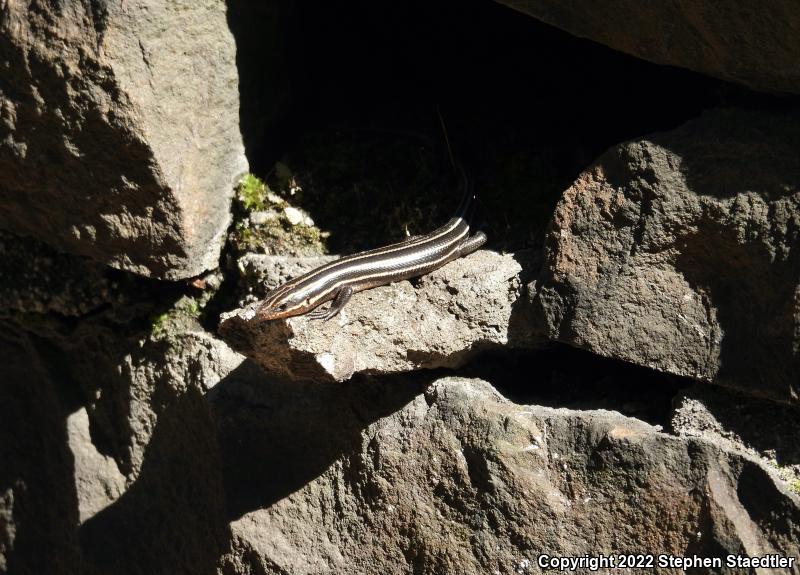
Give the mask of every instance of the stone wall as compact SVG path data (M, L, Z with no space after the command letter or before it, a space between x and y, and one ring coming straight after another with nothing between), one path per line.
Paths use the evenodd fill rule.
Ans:
M614 4L525 2L445 3L344 4L203 2L0 0L0 574L198 573L202 574L449 573L519 575L544 572L542 557L637 553L681 557L800 557L800 250L800 101L764 93L797 93L800 36L792 4L733 9L724 3ZM468 171L480 199L472 225L490 237L485 248L421 277L356 293L338 316L324 322L301 316L264 323L253 312L269 290L338 256L428 232L450 216L455 177L439 130L443 117L452 152ZM249 163L258 174L239 178ZM675 564L657 572L685 573Z

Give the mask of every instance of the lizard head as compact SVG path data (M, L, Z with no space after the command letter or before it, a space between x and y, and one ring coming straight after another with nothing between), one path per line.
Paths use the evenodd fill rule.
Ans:
M263 320L270 320L290 317L302 314L309 310L309 302L307 297L303 294L293 290L294 284L286 284L268 293L263 301L256 310L256 318Z

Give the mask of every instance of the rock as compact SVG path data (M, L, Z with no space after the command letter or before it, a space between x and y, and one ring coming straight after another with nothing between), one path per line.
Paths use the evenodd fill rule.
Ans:
M80 557L76 527L79 523L74 462L68 445L63 398L69 395L68 388L55 384L29 338L4 329L0 339L0 463L0 567L3 573L21 574L54 573L78 573Z
M424 368L460 366L480 351L504 345L532 346L537 341L526 321L512 321L512 312L519 318L525 312L519 308L522 266L514 256L481 251L453 262L419 279L415 287L407 280L356 294L340 314L328 322L310 320L302 316L269 322L253 321L256 303L223 315L220 327L221 336L236 350L253 359L269 374L294 380L343 381L358 373L395 373Z
M73 358L67 372L82 389L84 395L89 399L87 407L95 430L102 435L120 470L129 478L138 475L152 441L152 436L163 414L173 408L188 394L202 395L239 366L245 358L232 350L223 342L197 327L178 325L157 338L137 338L111 332L99 326L86 326L72 335L72 340L64 344L64 352Z
M284 214L291 225L295 226L301 223L304 219L304 214L298 209L290 206L285 208L284 209Z
M0 24L0 183L0 228L37 238L62 250L143 275L169 279L188 278L216 266L229 219L229 204L236 178L248 168L238 126L238 93L234 43L226 22L225 3L220 0L203 0L199 2L45 3L24 0L4 4Z
M674 130L616 146L602 156L566 191L556 209L546 241L543 270L535 288L535 300L551 338L598 353L674 374L735 387L749 393L790 402L800 400L800 298L800 156L800 115L717 110Z
M67 417L68 443L74 459L75 473L75 484L78 500L79 521L82 523L89 519L118 499L124 490L125 480L113 459L100 453L92 442L88 413L82 408Z
M674 409L670 421L673 432L681 436L692 437L701 437L723 446L728 450L739 450L761 459L763 463L776 469L778 476L786 481L795 492L800 496L800 444L796 441L800 434L800 407L777 404L771 401L749 397L715 386L695 385L679 394L673 401Z
M249 218L250 222L254 225L262 225L275 220L279 217L274 211L254 211L249 214Z
M797 534L800 523L800 501L756 461L704 439L670 436L643 422L605 411L578 411L513 404L480 379L444 378L434 382L419 396L409 381L353 382L346 386L251 384L221 388L215 403L216 419L221 422L221 449L227 453L226 492L232 495L231 547L221 558L221 571L227 574L250 573L267 564L269 572L302 573L539 573L539 555L575 556L634 551L718 558L728 553L798 555ZM286 437L304 439L302 455L286 446ZM660 570L680 574L682 569Z
M170 332L160 339L137 339L121 329L107 329L106 320L93 323L86 319L65 340L20 336L21 343L1 341L0 350L0 482L0 562L12 573L207 573L229 541L224 511L221 466L214 423L204 394L223 379L249 372L241 357L217 339L199 329Z
M187 329L145 341L86 321L70 335L73 349L32 336L0 345L0 457L0 562L11 572L151 573L155 572L244 574L254 572L329 573L515 573L536 572L539 553L583 555L645 549L680 555L717 556L728 553L797 555L800 500L756 460L715 435L673 437L651 425L610 411L559 409L511 403L484 380L437 376L431 372L355 378L343 385L273 379L205 332Z
M800 19L800 6L790 0L771 3L768 9L756 4L743 5L733 1L718 2L687 0L640 3L626 0L598 3L589 0L562 2L555 0L497 0L506 5L580 37L584 37L654 63L682 67L762 91L800 93L800 37L797 24Z
M134 455L141 453L136 468L127 473L128 487L118 499L84 522L79 529L81 546L82 572L95 574L116 573L213 573L213 565L224 550L228 540L221 472L221 457L216 443L214 422L198 381L199 372L183 372L181 365L168 356L159 361L152 355L151 364L137 366L135 386L131 386L132 398L119 397L120 405L130 404L131 412L113 422L122 432L133 423L138 424L135 439L145 441L134 446ZM198 358L189 356L189 362L196 362ZM143 382L150 382L150 388L144 387ZM147 371L152 365L153 373Z
M4 278L0 286L0 314L9 312L41 314L51 312L70 317L79 317L110 303L120 293L114 287L118 284L109 278L108 269L85 257L64 254L31 238L21 238L5 232L0 232L0 277Z

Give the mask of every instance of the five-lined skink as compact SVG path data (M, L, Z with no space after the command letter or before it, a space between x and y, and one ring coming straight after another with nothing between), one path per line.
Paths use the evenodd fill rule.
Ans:
M461 176L464 193L461 204L455 215L445 225L426 235L410 238L395 244L347 256L311 271L282 285L269 293L256 311L256 318L266 320L277 319L304 314L310 318L327 320L338 314L355 292L426 274L453 260L477 250L486 240L485 234L479 231L470 236L469 213L474 197L468 177L462 171ZM320 304L333 299L330 308L316 309Z

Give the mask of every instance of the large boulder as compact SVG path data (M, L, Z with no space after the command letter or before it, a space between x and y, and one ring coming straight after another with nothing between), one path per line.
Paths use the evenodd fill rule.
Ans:
M755 394L791 402L800 399L800 270L800 114L774 114L728 110L712 111L676 130L622 144L606 152L565 192L555 212L547 239L542 273L537 283L535 295L550 337L594 352L675 374L728 385Z
M155 1L49 3L27 0L2 4L0 22L0 228L36 237L64 251L89 256L100 262L148 276L171 279L189 277L216 266L229 217L229 201L236 178L248 168L239 130L238 85L234 41L227 27L225 4L222 0L163 2Z
M607 411L582 411L521 405L504 399L486 381L447 377L432 382L420 396L408 381L369 382L344 386L267 383L224 383L215 405L226 469L225 474L231 517L231 548L222 558L222 573L410 573L519 574L543 572L542 558L623 553L672 554L676 556L724 557L728 554L797 556L800 515L797 498L754 459L703 439L672 437L645 423ZM657 572L684 573L680 567ZM290 447L302 439L302 452Z
M781 0L767 5L733 1L661 0L653 2L639 2L635 0L614 0L610 2L594 2L590 0L497 0L502 3L575 35L596 41L621 51L655 63L682 67L763 91L800 93L800 5L790 0Z

